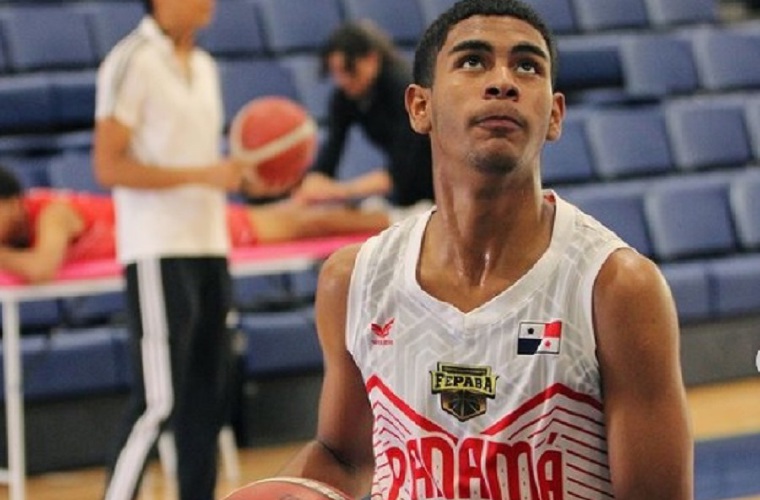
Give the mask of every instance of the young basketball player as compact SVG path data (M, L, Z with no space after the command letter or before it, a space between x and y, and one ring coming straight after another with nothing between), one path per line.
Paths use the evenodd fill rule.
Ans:
M406 105L415 131L430 136L437 207L426 214L404 220L361 246L337 252L322 269L317 296L317 325L325 362L317 434L280 474L318 479L358 497L371 491L372 499L547 499L690 500L692 496L692 440L679 361L677 318L671 294L658 268L598 222L552 192L541 189L540 158L544 143L559 138L565 113L564 96L553 89L558 57L547 26L530 7L518 0L462 0L437 19L424 34L415 53L415 83L406 90Z

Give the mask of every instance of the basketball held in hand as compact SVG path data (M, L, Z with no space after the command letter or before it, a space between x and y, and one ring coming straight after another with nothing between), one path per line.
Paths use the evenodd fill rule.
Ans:
M284 499L293 500L352 500L349 496L323 483L311 479L291 477L275 477L251 483L229 494L224 500L280 500Z
M265 96L250 101L238 111L232 122L229 134L230 153L234 158L253 166L248 173L252 182L257 182L266 187L281 187L290 186L298 182L313 161L317 150L317 125L305 108L293 100L277 96Z

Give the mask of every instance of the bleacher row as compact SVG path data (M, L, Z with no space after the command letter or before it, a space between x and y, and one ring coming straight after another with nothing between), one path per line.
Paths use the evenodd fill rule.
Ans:
M760 313L760 90L760 23L724 24L718 16L718 0L529 0L545 17L558 35L560 58L559 88L567 93L570 106L562 140L547 147L543 162L545 184L608 224L642 252L660 263L673 289L683 323ZM98 190L91 177L89 157L97 64L116 41L135 25L143 10L134 0L0 1L0 160L16 170L27 185ZM371 18L388 32L408 56L424 26L453 0L219 0L214 22L199 39L219 60L228 119L245 102L260 95L281 94L300 101L323 123L330 83L319 78L317 50L329 33L343 20ZM23 304L25 387L28 396L43 398L125 388L129 384L119 294ZM308 298L314 291L315 273L236 280L236 297L243 311L239 327L247 340L245 363L247 376L270 376L290 370L318 370L320 363ZM352 134L349 152L343 160L349 176L382 160L360 134ZM275 310L293 298L301 305L285 311ZM261 306L261 296L272 298L278 307ZM256 301L256 313L244 312Z

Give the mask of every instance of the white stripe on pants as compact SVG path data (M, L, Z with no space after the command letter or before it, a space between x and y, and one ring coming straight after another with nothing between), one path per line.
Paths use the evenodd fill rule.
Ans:
M105 496L105 500L131 500L139 483L142 472L149 453L160 432L161 425L171 413L174 402L168 332L160 262L157 258L137 262L138 288L143 335L141 342L141 350L146 407L145 412L138 418L124 446L120 452Z

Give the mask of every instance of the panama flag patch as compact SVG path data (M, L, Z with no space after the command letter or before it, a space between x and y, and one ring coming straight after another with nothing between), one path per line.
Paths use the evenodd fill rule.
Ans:
M554 321L549 323L533 322L521 322L519 326L518 337L518 355L551 354L558 354L560 351L560 346L562 331L562 321Z

